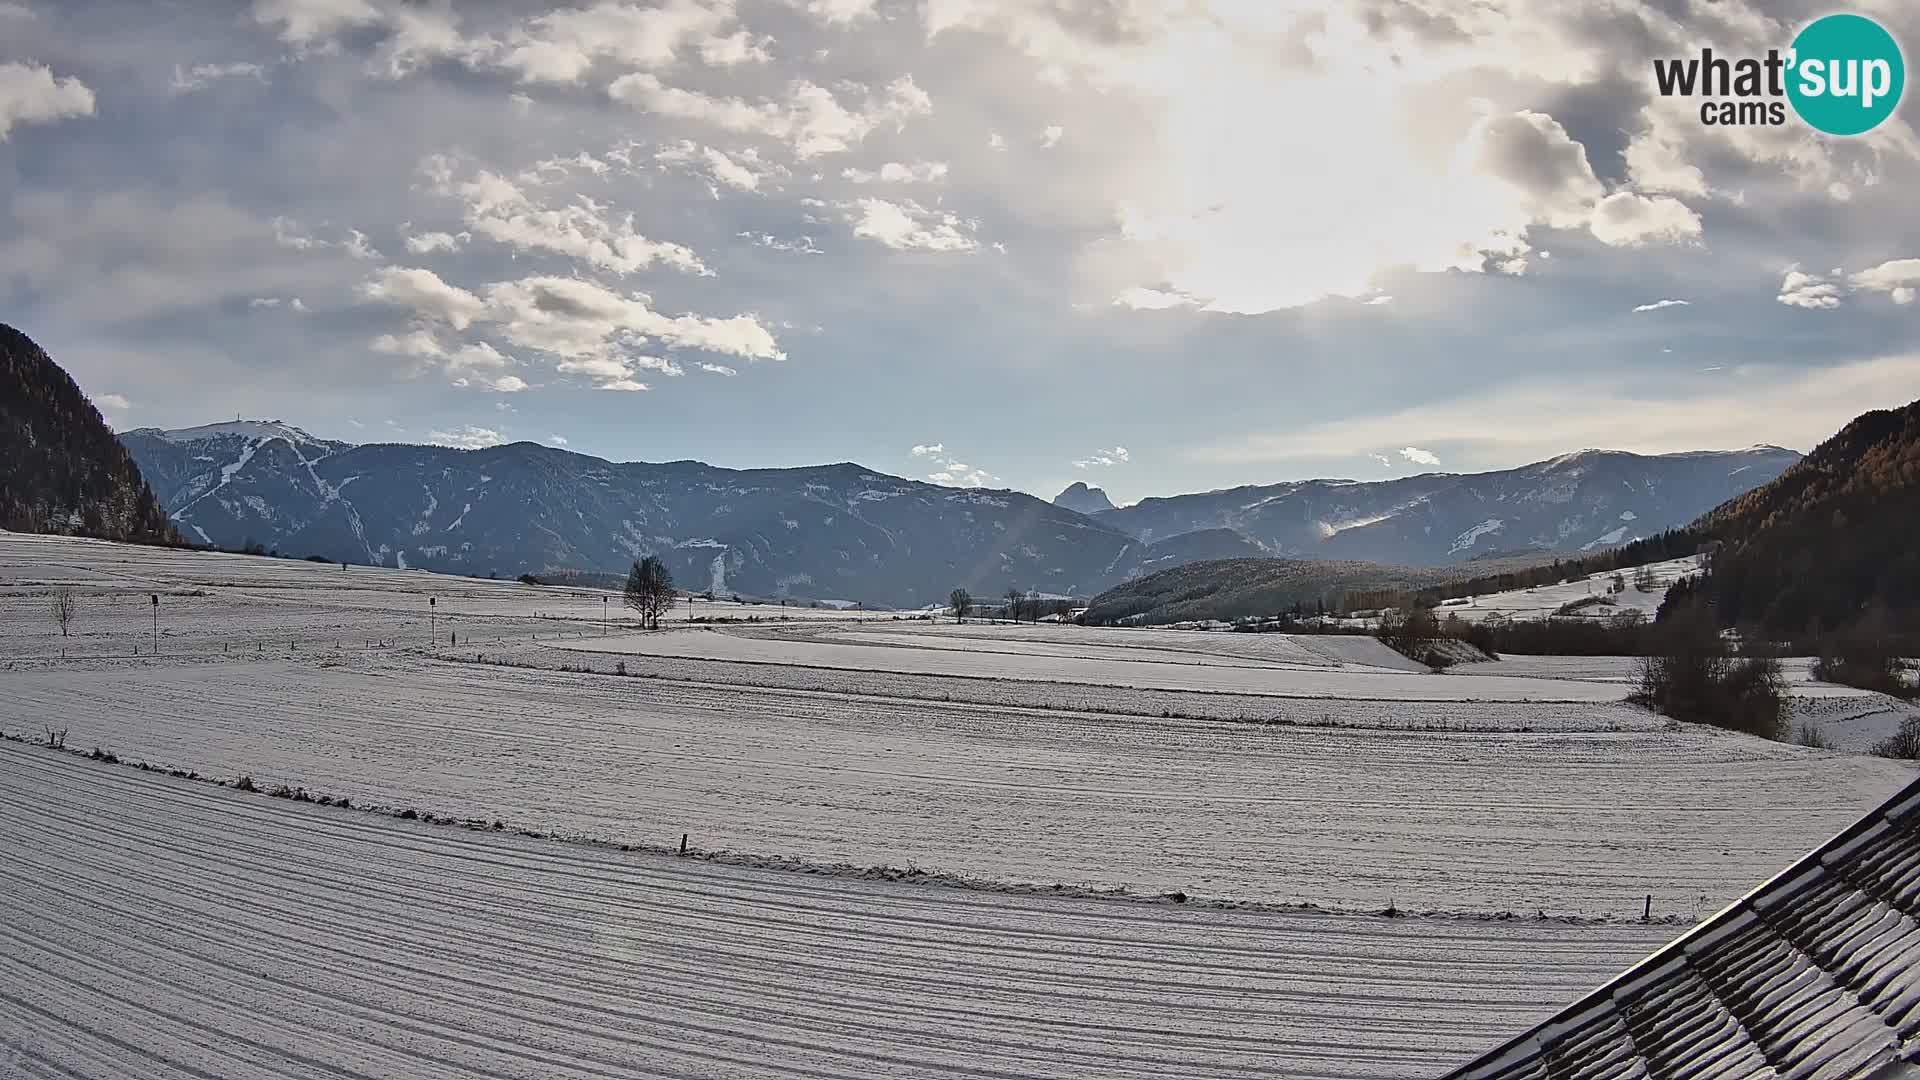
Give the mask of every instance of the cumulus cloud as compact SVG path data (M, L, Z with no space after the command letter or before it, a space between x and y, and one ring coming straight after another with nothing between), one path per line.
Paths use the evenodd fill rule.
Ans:
M856 184L889 183L936 183L946 179L949 169L948 163L924 161L910 163L890 162L883 163L877 171L853 167L845 168L841 174L844 179Z
M94 92L76 77L56 77L49 67L17 62L0 63L0 142L6 142L10 132L16 125L49 124L67 119L93 115L95 108Z
M380 24L386 18L383 9L370 0L254 0L252 15L258 24L274 28L285 43L303 48L326 44L343 31Z
M568 359L607 356L623 344L656 342L670 349L684 348L761 360L785 360L771 332L754 315L746 314L723 318L692 315L669 316L653 310L646 294L624 295L590 281L539 275L493 284L487 288L486 317L512 343Z
M898 79L850 110L832 92L804 79L792 82L778 99L753 101L667 86L652 72L634 72L614 80L607 89L610 97L645 113L706 124L728 132L760 136L787 144L801 160L846 151L880 128L903 129L909 119L932 112L932 101L908 76Z
M1776 299L1780 304L1816 310L1837 308L1840 304L1843 291L1841 286L1819 275L1810 274L1791 267L1785 274Z
M218 80L231 78L250 77L263 84L267 81L264 66L246 61L223 64L201 64L188 68L175 64L168 88L174 94L190 93L203 88Z
M1441 462L1437 455L1428 450L1413 446L1401 447L1397 452L1402 458L1414 464L1428 466L1439 466Z
M451 430L434 430L429 433L428 440L431 444L466 450L482 449L505 444L507 440L500 431L471 425L467 425Z
M1199 303L1195 298L1171 292L1136 286L1122 290L1111 302L1116 306L1121 306L1136 310L1162 310L1177 307L1189 307Z
M114 393L106 393L93 396L92 401L101 408L125 411L133 407L129 399L122 395Z
M1884 262L1874 267L1852 274L1848 280L1854 289L1887 293L1894 303L1904 305L1913 303L1920 284L1920 258L1904 258Z
M934 443L932 444L919 444L911 448L911 455L917 458L942 457L945 453L944 444Z
M483 168L470 179L455 183L450 176L451 164L440 158L428 163L438 191L462 202L464 220L471 234L499 242L519 251L552 253L578 259L590 265L624 275L659 265L694 273L708 273L706 266L691 249L676 243L653 240L636 230L633 213L618 213L583 194L564 205L554 205L515 181Z
M733 154L686 139L657 150L653 159L666 167L675 168L702 176L714 186L714 197L718 197L718 186L752 192L760 190L763 181L791 175L785 167L765 161L756 149L750 148Z
M911 200L893 201L877 198L861 198L841 207L853 227L854 236L872 239L894 250L921 250L939 252L966 252L975 250L980 246L975 234L979 224L951 213L925 207Z
M702 371L726 377L731 377L738 374L737 369L728 365L709 362L701 362L698 366Z
M1086 469L1094 467L1110 467L1130 462L1130 453L1126 447L1117 445L1113 448L1097 450L1086 458L1073 460L1073 466L1080 469Z
M569 444L569 440L565 437L557 433L549 435L546 440L550 445L561 448L566 448Z
M471 239L471 234L464 231L456 234L442 231L432 231L405 236L404 242L408 252L416 254L427 254L458 251Z
M925 474L928 481L943 486L977 488L999 483L1000 477L961 460L950 453L942 443L917 444L910 449L911 456L932 466L932 471Z
M1678 243L1700 237L1703 225L1698 214L1677 200L1666 196L1646 196L1631 192L1620 191L1607 196L1595 207L1590 227L1594 236L1610 246L1637 246L1654 242Z
M430 269L389 266L380 269L361 286L362 292L367 298L407 308L422 318L444 323L456 330L465 330L485 312L487 305L476 295L464 289L447 283Z
M1039 142L1042 149L1050 149L1056 146L1064 136L1064 128L1060 125L1049 125L1042 129Z
M844 25L875 17L876 0L795 0L803 4L805 12L830 25Z
M1631 309L1633 313L1641 313L1655 311L1678 306L1689 306L1690 302L1683 299L1662 299L1655 301L1638 305Z

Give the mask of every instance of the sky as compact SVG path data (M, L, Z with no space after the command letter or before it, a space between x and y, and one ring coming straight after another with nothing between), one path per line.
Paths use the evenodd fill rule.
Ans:
M1920 398L1920 91L1867 135L1829 138L1804 125L1708 127L1693 101L1657 95L1654 59L1781 49L1827 5L1746 0L1327 0L589 0L566 3L406 0L0 0L0 319L26 331L78 379L118 429L274 418L349 442L543 442L613 459L766 467L849 461L918 480L1053 494L1075 480L1106 488L1116 501L1258 482L1504 468L1590 446L1656 452L1772 443L1805 450L1860 412ZM1845 9L1875 17L1915 54L1920 4L1882 0Z

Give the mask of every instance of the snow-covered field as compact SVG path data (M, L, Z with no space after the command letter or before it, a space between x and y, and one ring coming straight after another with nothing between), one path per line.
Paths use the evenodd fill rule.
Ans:
M128 656L153 650L155 624L151 597L158 594L158 647L163 654L220 653L226 650L356 648L427 645L430 630L443 645L454 635L471 642L518 641L619 632L634 625L618 594L599 590L449 576L357 565L343 571L338 564L153 548L0 531L0 656ZM668 617L774 622L892 619L892 614L719 601L678 605ZM61 638L48 616L52 595L61 586L74 589L78 607L69 638Z
M1520 911L1601 916L1637 915L1648 892L1662 914L1689 913L1724 903L1897 788L1910 771L1890 762L1710 733L1650 729L1491 733L1233 724L775 691L427 661L281 659L118 670L11 672L0 708L0 731L37 733L45 716L70 726L70 743L225 777L241 775L377 802L630 842L665 842L687 832L697 846L841 864L909 866L996 881L1080 884L1370 910ZM1755 815L1770 819L1764 840L1751 835Z
M1675 927L1518 920L1391 919L1235 911L999 894L759 870L452 828L265 798L0 743L0 882L0 1075L156 1080L349 1077L440 1078L1006 1078L1415 1077L1432 1075L1529 1024L1662 943Z
M1596 702L1621 700L1626 692L1620 685L1491 677L1468 681L1413 669L1376 642L1362 638L1293 638L1302 654L1321 647L1320 640L1379 653L1378 665L1330 660L1261 663L1223 654L1204 658L1149 647L1123 648L1092 641L1081 628L1061 628L1061 634L1086 639L1068 642L1036 641L1010 637L1005 641L926 632L909 642L902 633L823 636L808 633L740 632L733 628L700 629L558 641L554 647L581 652L689 658L872 672L1073 683L1130 688L1274 696L1409 701L1442 700ZM1227 640L1224 634L1194 641ZM1251 640L1278 635L1241 635ZM1104 634L1127 634L1135 631L1109 630Z
M1564 605L1599 597L1606 601L1581 608L1577 613L1580 617L1601 618L1636 610L1651 620L1670 585L1682 577L1699 572L1700 556L1689 557L1648 564L1653 586L1643 593L1636 585L1637 570L1629 568L1619 572L1626 586L1623 592L1610 593L1613 573L1597 573L1578 581L1498 593L1484 594L1444 603L1435 613L1443 618L1452 613L1469 622L1491 618L1538 619L1552 615Z
M0 730L166 766L507 826L483 833L253 795L11 743L0 752L0 1075L133 1076L1417 1076L1431 1074L1544 1015L1816 845L1912 777L1905 764L1679 726L1621 702L1626 686L1610 659L1523 663L1471 676L1428 674L1367 639L938 623L808 609L802 621L602 635L597 592L0 534ZM1831 696L1800 703L1859 730L1887 723L1868 698ZM50 588L74 586L77 638L62 639L48 614ZM427 644L425 598L462 639ZM160 655L150 649L151 591L162 591ZM514 836L514 829L597 839L614 847ZM673 847L684 833L697 859L617 849Z

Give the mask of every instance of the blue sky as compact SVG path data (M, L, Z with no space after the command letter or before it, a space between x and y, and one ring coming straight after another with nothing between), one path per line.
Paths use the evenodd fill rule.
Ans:
M1606 6L1430 0L682 0L556 4L322 0L180 3L0 1L0 315L42 342L122 427L275 417L349 441L549 441L609 458L775 466L851 460L905 476L1053 493L1075 479L1106 487L1118 501L1259 481L1505 467L1592 445L1652 451L1775 443L1804 449L1862 410L1920 397L1920 147L1912 98L1870 135L1833 140L1804 127L1705 128L1692 104L1654 95L1652 58L1781 48L1821 6L1729 0L1626 0ZM1851 7L1920 42L1920 9L1885 0Z

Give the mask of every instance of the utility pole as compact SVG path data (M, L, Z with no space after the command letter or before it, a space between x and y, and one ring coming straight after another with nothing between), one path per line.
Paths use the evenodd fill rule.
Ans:
M430 645L437 644L437 602L435 597L429 596L430 614Z
M157 656L157 615L159 603L159 598L157 593L150 595L153 617L153 653Z
M603 637L607 636L608 628L607 619L608 621L608 603L609 597L603 594L602 598L603 602L603 617L602 621L603 625Z

